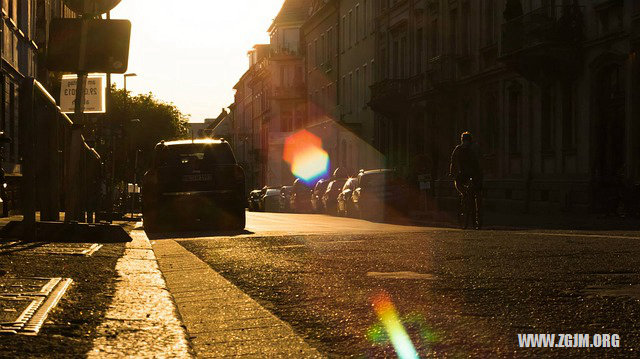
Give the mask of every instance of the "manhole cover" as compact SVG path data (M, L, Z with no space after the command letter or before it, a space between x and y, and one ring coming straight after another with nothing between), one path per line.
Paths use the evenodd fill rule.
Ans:
M100 249L103 245L95 243L43 243L21 242L7 242L0 244L0 254L9 254L18 252L22 254L73 255L80 256L90 256Z
M426 273L419 273L407 271L402 271L400 272L367 272L366 276L375 278L386 279L401 279L422 280L434 280L438 278L435 275Z
M34 335L38 333L50 310L55 306L73 281L68 278L6 278L2 277L0 280L0 333L19 334Z
M47 296L58 283L62 279L58 278L10 278L0 277L0 296Z

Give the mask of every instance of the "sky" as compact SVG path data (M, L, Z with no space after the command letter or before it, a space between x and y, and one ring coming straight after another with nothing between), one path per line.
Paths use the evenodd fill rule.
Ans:
M189 114L191 122L201 122L206 118L214 118L233 102L233 87L248 68L247 52L257 43L269 43L267 30L285 0L123 0L111 12L111 19L128 19L133 23L128 68L127 73L136 73L136 77L127 77L127 88L133 95L151 92L161 101L174 103L182 113ZM123 75L113 75L112 80L119 88L123 88Z

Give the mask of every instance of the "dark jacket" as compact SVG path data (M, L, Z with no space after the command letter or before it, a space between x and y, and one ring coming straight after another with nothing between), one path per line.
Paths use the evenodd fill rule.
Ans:
M450 173L454 175L477 176L481 175L482 173L477 152L471 143L463 143L456 146L451 155Z

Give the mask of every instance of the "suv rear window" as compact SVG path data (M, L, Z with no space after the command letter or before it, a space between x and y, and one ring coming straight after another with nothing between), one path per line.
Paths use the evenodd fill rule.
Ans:
M369 187L387 186L392 185L396 178L396 174L393 172L383 172L379 173L374 173L366 174L362 176L360 185L362 188Z
M227 165L236 164L236 160L228 143L200 144L193 144L184 144L165 146L158 150L156 159L158 166L168 166L175 167L192 166L197 169L202 169L212 165Z

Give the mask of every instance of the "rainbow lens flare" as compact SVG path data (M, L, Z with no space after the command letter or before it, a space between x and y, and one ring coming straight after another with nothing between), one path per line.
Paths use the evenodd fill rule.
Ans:
M319 179L327 176L329 171L329 155L322 147L322 140L313 134L305 130L301 130L288 137L285 141L283 155L283 160L290 165L292 174L307 184L312 184Z
M399 318L396 310L389 295L385 292L381 292L373 298L373 304L374 310L383 326L399 358L403 359L412 358L419 358L418 354L402 323ZM381 333L376 333L381 337Z

